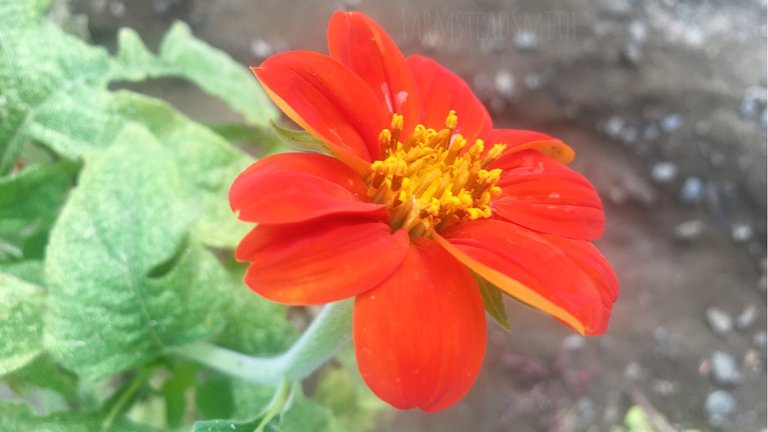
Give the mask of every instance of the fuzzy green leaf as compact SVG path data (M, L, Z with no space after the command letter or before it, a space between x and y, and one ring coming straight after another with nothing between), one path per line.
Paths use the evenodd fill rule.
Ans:
M12 432L20 431L49 432L87 432L100 431L103 420L98 413L64 413L47 416L38 416L33 413L24 405L0 401L0 430ZM140 425L124 420L118 420L109 428L109 432L160 432L147 426Z
M12 177L0 177L0 261L4 258L23 259L42 259L42 246L46 242L48 233L60 210L74 181L76 168L73 164L60 163L52 165L33 166Z
M174 155L191 198L202 210L194 229L206 245L224 248L233 248L248 228L233 217L228 205L227 192L230 181L253 160L207 128L190 120L165 103L152 98L125 91L113 93L106 86L123 64L128 75L145 64L150 70L158 66L144 55L139 41L129 42L124 53L127 59L113 61L103 49L90 46L62 31L27 8L22 14L15 6L0 4L0 70L0 174L8 171L16 161L23 146L30 141L39 143L70 160L79 160L92 152L109 148L125 125L139 123L149 128L160 143ZM172 65L179 74L195 75L193 81L208 88L213 93L230 99L235 97L244 107L247 99L250 119L258 117L266 125L266 113L274 110L265 100L254 78L225 55L192 38L181 24L170 32L161 49L162 67ZM124 66L123 62L134 62L134 67ZM205 69L200 65L213 60ZM204 78L204 72L212 75Z
M235 246L250 227L236 219L229 206L228 195L229 186L236 176L254 160L208 129L178 113L165 103L155 99L129 92L117 92L115 96L115 109L123 118L144 124L171 154L174 159L184 181L184 186L201 209L201 214L194 227L200 241L207 245L222 248L231 248Z
M151 77L175 76L189 80L210 94L220 98L237 112L242 114L248 123L256 125L266 126L270 120L276 118L278 114L260 87L255 77L243 66L237 63L228 55L195 38L187 25L181 22L176 22L166 35L156 56L149 51L135 32L130 29L122 29L118 36L119 46L116 64L112 73L113 79L142 80Z
M287 349L297 336L297 331L286 318L286 308L281 305L264 299L256 294L243 283L243 279L247 265L230 260L224 262L230 277L230 284L226 294L231 298L228 308L225 313L227 318L225 327L215 340L220 346L251 355L267 355L280 353Z
M229 278L213 255L192 241L184 242L192 215L180 195L184 190L179 172L170 157L149 132L141 128L129 126L119 135L114 146L97 156L87 159L78 187L74 190L51 234L45 269L49 292L45 332L45 345L62 365L89 379L100 378L144 363L160 355L165 348L210 336L220 328L223 297L219 291Z
M4 375L21 368L33 360L42 350L42 306L44 298L44 291L41 287L27 283L14 277L0 273L0 341L0 375Z
M24 145L32 138L29 132L36 127L38 114L52 104L56 104L75 88L82 86L104 88L111 63L106 50L89 46L73 36L67 34L40 15L45 2L24 0L18 1L0 0L0 61L0 174L7 173L14 164ZM87 105L88 99L80 99L80 105Z

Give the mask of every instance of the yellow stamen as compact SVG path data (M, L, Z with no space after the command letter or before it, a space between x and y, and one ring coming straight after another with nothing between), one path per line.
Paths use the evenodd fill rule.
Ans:
M402 115L394 114L389 128L381 131L379 141L382 147L382 159L371 163L371 173L367 180L370 196L374 202L386 205L390 213L393 229L405 229L415 236L429 236L434 229L441 229L460 222L492 217L491 200L501 193L501 188L496 185L502 173L501 169L485 169L488 165L500 156L506 146L499 144L495 145L486 153L483 140L478 139L470 143L461 135L454 132L458 124L458 117L452 109L446 117L444 129L436 130L418 124L406 139L400 140L404 120Z

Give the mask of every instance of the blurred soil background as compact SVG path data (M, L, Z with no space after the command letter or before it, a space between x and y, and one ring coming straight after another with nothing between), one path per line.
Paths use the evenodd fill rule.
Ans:
M549 318L510 301L511 334L489 324L489 348L481 375L471 393L459 405L442 413L392 412L380 431L607 431L623 423L626 411L635 404L659 415L657 430L766 431L766 1L622 0L473 0L377 1L367 0L71 0L73 11L88 18L81 21L94 41L113 50L118 27L133 27L154 48L174 19L189 23L197 36L226 51L245 65L255 65L275 52L291 49L325 50L325 28L334 9L355 9L365 12L386 28L406 54L431 55L464 77L488 106L498 126L541 130L561 138L575 148L578 157L572 166L594 182L606 206L607 232L598 243L618 272L622 291L605 337L581 339ZM235 118L221 104L179 81L158 80L140 89L164 98L197 119L220 121Z

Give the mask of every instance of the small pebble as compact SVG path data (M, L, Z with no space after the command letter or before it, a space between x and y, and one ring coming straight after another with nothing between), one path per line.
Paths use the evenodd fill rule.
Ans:
M269 43L262 39L257 39L252 42L250 46L252 53L256 56L260 58L264 58L268 57L274 53L272 47Z
M674 227L673 231L674 237L678 240L685 242L692 242L700 237L704 230L705 224L700 220L692 220L681 223Z
M670 114L662 119L661 126L664 131L668 133L673 132L681 127L683 123L683 117L679 114Z
M625 378L630 381L635 381L643 377L643 371L640 365L636 362L630 362L626 367L624 373Z
M654 124L649 124L644 128L643 133L643 138L648 141L652 141L658 139L660 135L660 131L658 126Z
M741 375L738 364L734 356L722 351L714 351L710 357L711 378L715 384L727 386L740 384L741 380Z
M494 85L497 92L506 97L511 97L514 95L515 87L515 81L514 77L510 72L506 71L499 71L495 74L494 81Z
M753 229L749 224L739 224L733 224L731 233L733 240L739 242L744 242L748 241L752 238L753 234Z
M721 426L726 423L728 418L733 415L736 408L736 402L732 395L728 392L723 390L716 390L708 395L704 407L708 417L709 422L714 426Z
M609 137L616 138L620 137L621 132L625 124L623 119L617 116L611 116L605 124L604 129L605 132Z
M563 339L561 343L561 348L565 350L578 350L582 349L585 345L585 338L577 334L573 334Z
M736 319L736 328L740 330L745 330L750 328L754 324L758 317L759 313L758 308L754 305L748 305Z
M644 42L647 38L648 33L646 25L640 21L634 19L630 24L628 28L629 34L633 41L640 43Z
M688 177L683 184L680 191L679 196L680 201L685 204L691 205L699 203L703 197L704 189L704 183L699 177Z
M750 87L745 90L741 101L739 107L740 112L743 117L749 119L757 119L766 108L766 89L761 87Z
M724 335L728 333L732 330L733 325L731 316L726 312L719 308L715 307L709 307L706 311L706 316L707 322L715 334Z
M666 184L670 183L676 179L678 170L676 165L671 162L663 161L655 164L652 169L651 176L653 181L659 184Z
M526 31L521 31L516 34L514 41L517 48L523 51L533 51L537 49L539 45L539 40L536 34L532 32Z
M744 354L743 363L744 369L751 374L759 374L763 369L763 367L760 352L754 349L750 349Z
M768 341L768 333L765 332L767 331L759 331L754 335L752 340L754 345L761 348L765 348Z

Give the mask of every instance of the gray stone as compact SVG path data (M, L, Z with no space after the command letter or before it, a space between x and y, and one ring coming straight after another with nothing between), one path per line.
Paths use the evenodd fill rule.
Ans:
M685 242L692 242L700 237L704 230L705 224L700 220L692 220L681 223L674 227L673 232L675 238L680 241Z
M682 115L678 114L670 114L662 119L661 124L662 129L666 132L670 133L675 131L681 127L683 123L683 119Z
M494 79L494 86L497 92L502 95L506 97L513 97L515 90L515 80L513 74L505 70L496 72Z
M736 328L740 330L744 330L748 329L753 326L759 315L759 311L757 307L753 304L747 306L737 318L736 321Z
M605 133L610 137L615 138L619 138L624 127L625 122L621 117L615 116L611 116L605 124L604 129Z
M725 352L719 351L714 351L710 357L711 377L714 383L718 385L725 385L727 386L740 384L741 380L741 374L738 363L735 357Z
M719 308L715 307L709 307L706 311L706 316L707 322L715 334L724 335L728 333L732 330L733 325L731 316L726 312Z
M731 232L733 240L740 242L747 242L752 238L753 234L753 228L749 224L737 223L732 226Z
M739 106L740 113L744 118L751 119L757 119L766 108L766 90L764 87L750 87L745 90Z
M721 426L727 422L728 418L734 414L736 407L736 402L732 395L728 392L723 390L716 390L708 395L705 404L704 408L710 423L714 426Z
M758 331L753 337L753 343L757 346L761 348L765 348L768 341L768 333L765 332L767 331Z
M655 164L652 169L651 173L651 177L653 181L659 184L667 184L673 182L677 176L678 171L677 167L673 162L663 161Z
M253 54L260 58L264 58L268 57L274 53L273 47L269 43L262 39L257 39L252 42L250 47Z
M517 48L523 51L533 51L537 49L539 45L539 40L538 36L534 33L529 31L519 31L515 36L514 42Z
M679 198L682 203L691 205L699 203L703 197L704 189L704 183L699 177L688 177L683 184L679 194Z
M582 349L585 345L585 338L577 334L572 334L562 340L561 344L561 348L565 350L572 351L578 350Z

